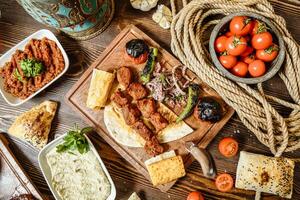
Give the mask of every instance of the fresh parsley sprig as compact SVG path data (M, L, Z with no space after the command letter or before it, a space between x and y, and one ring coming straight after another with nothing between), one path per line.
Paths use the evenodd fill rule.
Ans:
M40 62L34 59L23 59L22 61L21 59L20 65L25 77L33 77L37 76L43 72L44 68L43 64Z
M56 151L60 153L66 151L71 152L77 149L80 154L83 154L89 151L89 144L87 140L84 135L92 131L94 129L91 127L86 127L82 129L79 129L79 127L75 125L75 128L72 130L68 131L67 135L63 138L64 142L56 147Z

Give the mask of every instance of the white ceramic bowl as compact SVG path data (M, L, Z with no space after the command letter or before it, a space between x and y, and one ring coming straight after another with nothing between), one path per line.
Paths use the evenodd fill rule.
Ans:
M38 158L39 165L40 167L44 177L50 189L56 200L61 200L61 199L57 192L52 185L51 178L51 171L46 158L47 153L49 152L59 144L62 143L63 139L67 134L64 134L51 142L44 147L39 153ZM102 168L110 183L111 187L111 192L107 200L114 200L116 196L116 189L114 184L107 169L106 168L102 160L94 146L88 137L85 135L89 144L91 152L92 150L99 162L101 167Z
M51 84L59 78L68 70L69 64L69 60L67 55L65 51L60 43L56 37L51 31L44 29L43 29L34 33L19 43L8 51L3 55L0 58L0 67L3 67L5 63L10 61L12 56L15 52L17 50L24 50L25 47L28 42L32 39L41 39L44 37L46 37L56 42L57 45L61 51L64 58L65 66L64 70L56 77L37 91L25 99L21 99L10 94L5 91L3 85L3 80L4 79L0 78L0 92L3 97L8 104L12 106L18 106L24 103L30 99L32 98Z

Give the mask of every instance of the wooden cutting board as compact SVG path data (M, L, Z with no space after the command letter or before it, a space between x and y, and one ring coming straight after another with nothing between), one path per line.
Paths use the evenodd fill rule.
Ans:
M125 49L124 48L126 43L132 39L138 38L143 39L151 46L159 48L160 57L160 61L164 63L164 67L171 68L181 64L177 59L161 47L148 36L136 27L132 25L130 25L121 32L110 44L106 49L86 71L82 76L75 84L67 94L65 98L66 102L74 109L76 113L80 114L85 121L96 129L99 135L112 146L115 150L138 170L142 174L150 181L150 178L144 163L144 161L150 158L145 152L143 148L132 148L119 144L111 137L106 128L103 119L103 110L94 111L86 107L86 101L92 73L92 70L95 68L111 72L115 69L121 66L127 66L141 70L144 65L134 65L124 58ZM201 97L206 96L212 96L220 102L223 108L223 116L222 120L216 123L200 122L191 117L189 119L185 120L195 131L187 136L178 140L164 144L165 151L175 150L177 154L182 155L186 169L194 160L185 149L183 144L187 141L192 141L200 147L205 148L212 140L234 113L234 110L226 104L222 100L212 89L198 79L194 81L201 85ZM160 186L159 185L159 190L166 191L174 185L176 181ZM188 71L188 75L195 76L191 71Z
M43 199L42 197L29 178L25 173L19 163L14 156L12 152L9 147L9 144L3 133L0 133L0 199L9 199L12 197L17 196L23 194L31 194L37 199Z

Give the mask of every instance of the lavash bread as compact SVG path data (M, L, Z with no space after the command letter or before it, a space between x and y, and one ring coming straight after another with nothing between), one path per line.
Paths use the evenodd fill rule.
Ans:
M16 118L14 122L8 130L8 133L14 136L27 141L37 148L41 149L47 144L48 138L49 133L51 129L51 124L56 112L57 108L57 103L52 101L44 101L44 102L36 106L25 112Z
M182 158L181 156L176 156L174 151L169 151L171 152L166 152L150 159L145 162L148 171L153 185L156 186L168 183L177 179L184 176L186 174Z
M93 70L93 71L91 80L89 88L87 100L86 104L88 108L95 109L99 109L103 108L106 104L107 99L110 93L111 88L113 84L113 82L115 78L115 74L100 70L96 69Z
M293 160L286 158L277 158L241 151L237 169L235 187L241 189L252 190L274 194L278 195L285 198L292 198L293 184L294 168L295 164Z
M121 110L117 105L111 102L105 106L104 111L104 122L107 129L111 136L119 143L126 146L133 147L143 147L146 141L131 127L127 125L123 117ZM193 129L184 122L183 120L177 123L176 124L177 115L167 107L159 102L157 111L169 122L168 126L159 132L158 132L156 136L160 143L165 143L177 140L193 132ZM148 125L150 122L144 119L145 124ZM148 126L150 129L152 127Z

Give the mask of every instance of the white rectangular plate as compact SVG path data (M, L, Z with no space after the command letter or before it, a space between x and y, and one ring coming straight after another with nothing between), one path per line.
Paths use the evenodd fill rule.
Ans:
M32 39L41 39L44 37L46 37L56 42L57 45L61 51L64 58L65 66L64 70L61 73L48 83L34 93L25 99L21 99L12 95L4 90L3 84L3 80L4 79L0 78L0 92L3 97L8 104L12 106L18 106L26 102L30 99L32 98L43 90L59 78L68 70L69 64L69 60L67 55L65 51L60 43L56 37L51 31L44 29L43 29L34 33L19 43L8 51L3 55L0 58L0 67L4 67L5 63L10 61L12 56L15 52L17 50L24 50L25 47L28 42Z
M61 200L60 196L59 195L55 189L53 188L51 180L51 171L46 158L47 153L49 152L59 144L62 143L63 139L67 134L64 134L51 142L44 147L39 153L38 157L39 165L42 171L44 177L50 189L56 200ZM107 169L106 168L102 160L94 146L90 140L87 136L84 137L86 137L89 144L90 148L96 156L98 160L100 163L100 165L108 179L110 183L111 187L111 192L107 200L114 200L116 196L116 189L114 184Z

